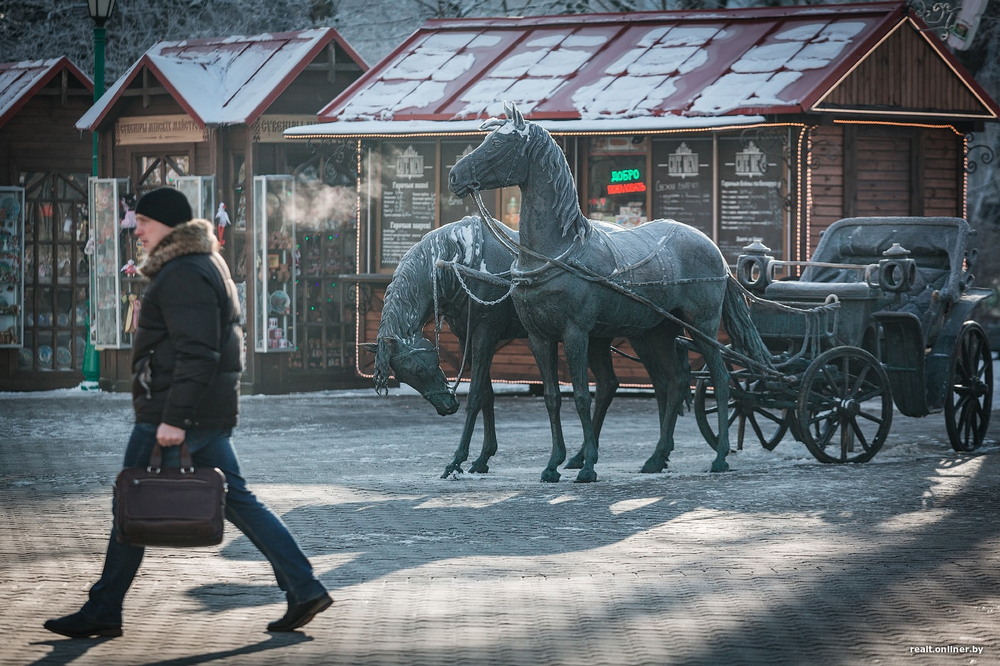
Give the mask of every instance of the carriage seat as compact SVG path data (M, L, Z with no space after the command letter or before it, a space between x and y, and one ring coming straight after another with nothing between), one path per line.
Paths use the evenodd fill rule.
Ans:
M831 294L841 300L876 299L880 292L864 282L816 282L794 281L780 281L768 285L765 291L765 298L781 302L786 301L813 303L820 303L826 300Z
M765 298L781 301L822 301L826 294L836 294L841 300L870 298L878 301L878 309L913 313L922 319L936 301L954 301L960 296L966 251L973 232L966 221L960 218L894 217L843 218L830 226L823 234L811 261L815 262L860 265L876 264L884 258L884 252L897 242L910 252L909 257L916 262L916 278L907 291L895 295L867 285L860 269L807 265L798 281L780 281L767 285Z

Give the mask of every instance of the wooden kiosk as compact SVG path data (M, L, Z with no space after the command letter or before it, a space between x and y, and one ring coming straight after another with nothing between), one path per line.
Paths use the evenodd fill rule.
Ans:
M91 173L92 149L90 138L73 128L74 121L93 104L93 81L65 56L56 59L0 64L0 391L53 389L80 385L87 332L89 280L87 197L87 181Z
M143 55L76 124L79 129L99 132L101 177L90 182L91 218L95 233L95 343L101 351L101 383L104 388L127 389L130 378L130 342L142 281L133 271L143 252L130 230L130 211L141 194L166 184L186 193L197 215L215 222L225 255L245 299L247 364L244 389L253 392L282 392L336 387L354 383L353 305L338 276L354 272L354 211L356 158L354 146L332 141L321 146L293 145L282 140L283 129L316 121L316 111L356 80L368 67L334 29L324 28L266 35L158 43Z

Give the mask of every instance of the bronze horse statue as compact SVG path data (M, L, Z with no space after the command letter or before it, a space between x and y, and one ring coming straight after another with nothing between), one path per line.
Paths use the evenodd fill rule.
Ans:
M572 378L574 401L584 434L584 462L576 481L596 481L597 443L591 418L586 364L591 338L628 337L649 371L658 403L661 425L656 450L642 471L661 471L673 450L673 426L690 389L677 339L686 328L708 367L719 404L728 404L729 376L716 335L723 322L736 350L758 363L770 364L770 356L751 320L744 293L732 276L718 247L700 231L673 220L657 220L611 234L583 216L576 188L565 155L546 130L524 119L514 106L506 106L506 119L489 119L481 128L490 131L480 146L457 162L449 174L449 189L458 196L479 196L479 191L518 186L522 195L518 255L512 267L514 307L529 333L530 345L541 373L552 438L552 453L540 480L554 483L560 478L557 469L566 456L559 411L561 398L557 379L558 345L561 341ZM716 454L710 469L716 473L728 470L726 456L729 451L727 410L719 410Z
M377 393L387 392L390 370L396 379L413 387L443 415L455 414L460 405L440 365L438 348L423 336L422 329L437 316L441 316L458 338L471 367L465 424L454 457L441 478L463 471L461 465L468 459L471 440L480 411L483 416L483 443L481 452L469 471L483 474L489 471L488 461L497 451L494 404L495 400L490 371L494 353L505 341L528 337L509 297L509 274L514 255L497 234L503 234L509 242L517 243L518 234L506 227L489 232L479 217L469 216L429 232L402 256L386 291L376 343L364 343L362 347L375 354L374 379ZM618 386L610 355L610 339L592 343L589 363L596 379L594 423L597 436ZM581 467L584 457L582 449L568 465Z

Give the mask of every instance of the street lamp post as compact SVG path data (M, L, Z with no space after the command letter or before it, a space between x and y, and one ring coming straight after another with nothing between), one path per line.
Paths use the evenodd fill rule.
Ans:
M105 59L106 33L105 24L112 14L115 6L115 0L88 0L89 15L94 20L94 103L98 101L105 91ZM92 167L92 176L98 177L98 134L95 130L93 134Z
M105 23L112 15L115 5L115 0L88 0L88 12L94 23L94 92L93 99L95 103L103 96L105 89L105 57L106 35ZM86 343L82 368L84 382L81 386L84 390L99 389L100 361L99 354L93 343L91 327L88 322ZM98 131L92 132L92 177L99 177L98 161L99 145ZM94 268L95 262L91 261L89 297L93 298L94 290Z

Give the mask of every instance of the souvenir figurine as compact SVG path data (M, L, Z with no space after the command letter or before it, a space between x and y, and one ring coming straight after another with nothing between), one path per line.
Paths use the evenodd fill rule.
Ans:
M138 269L135 260L129 259L123 267L122 265L121 272L127 276L132 277L136 276L138 273Z
M215 218L217 226L217 234L220 245L225 245L224 236L225 229L230 223L230 219L227 212L225 203L220 202Z
M122 230L130 230L135 229L136 225L135 209L136 203L136 199L134 194L126 194L120 201L124 212L124 216L120 224Z
M128 307L124 325L124 333L129 334L134 333L137 329L141 302L136 294L130 293L128 296Z

